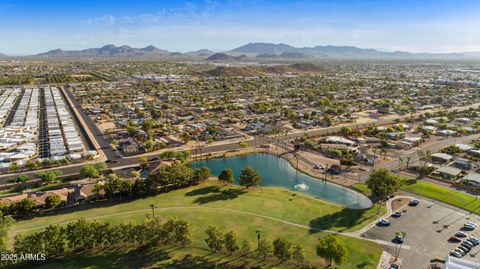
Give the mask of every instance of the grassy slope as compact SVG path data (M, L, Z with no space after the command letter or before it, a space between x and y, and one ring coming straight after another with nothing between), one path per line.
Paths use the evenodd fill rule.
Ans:
M401 188L403 190L414 193L437 200L466 210L480 215L480 201L474 196L463 192L457 191L447 188L442 187L425 182L412 180L405 180Z
M480 214L480 201L475 196L459 191L452 190L452 189L439 186L426 182L419 180L419 181L411 179L402 179L402 184L400 189L405 191L423 196L446 203L477 214ZM364 190L361 192L371 192L365 184L355 184L355 188L359 190Z
M280 189L270 188L264 188L252 189L247 192L240 188L235 186L224 187L212 182L199 186L134 201L122 204L76 211L69 214L58 214L53 216L37 217L30 220L20 222L13 228L17 231L80 218L96 216L117 223L125 221L131 221L142 222L149 211L149 204L154 203L158 208L156 214L166 218L173 216L190 220L193 228L193 245L205 249L204 236L204 231L208 225L215 225L224 230L234 230L242 240L247 239L254 243L256 239L255 230L261 228L264 232L264 237L271 240L281 235L294 242L305 244L308 260L318 263L322 261L315 256L315 246L319 237L326 234L311 231L302 227L298 227L261 217L232 212L220 211L211 208L226 208L248 211L275 217L305 225L321 226L338 230L358 228L371 221L377 210L376 208L364 211L345 210L338 206L288 192ZM58 260L44 268L102 268L103 260L115 261L120 258L130 260L139 259L135 251L130 251L132 256L125 254L126 249L112 252L90 253ZM346 242L350 252L348 262L340 268L355 268L359 265L366 266L360 268L375 268L383 249L374 243L347 237L342 237ZM153 258L148 255L142 255L143 262L153 265L157 261L162 264L172 263L171 258L183 258L184 254L191 250L172 253L166 260ZM201 206L209 208L184 209L160 209L169 206ZM129 210L146 210L131 214L106 216L106 215ZM127 263L118 263L118 268L130 268Z
M152 203L158 208L159 214L163 211L162 207L183 206L195 206L213 208L223 208L250 212L314 227L339 231L348 231L357 230L374 220L377 216L378 208L373 208L365 210L353 210L280 189L264 187L247 190L237 186L223 186L213 182L208 182L196 187L193 187L151 197L139 199L115 205L104 204L88 209L78 209L71 213L63 213L47 216L43 216L20 222L15 225L15 231L33 229L52 224L75 220L81 218L90 218L95 217L113 222L132 221L142 221ZM191 211L190 209L175 209L180 214ZM197 212L205 212L212 211L212 209L206 209ZM386 211L382 208L381 215ZM125 214L131 211L138 211Z

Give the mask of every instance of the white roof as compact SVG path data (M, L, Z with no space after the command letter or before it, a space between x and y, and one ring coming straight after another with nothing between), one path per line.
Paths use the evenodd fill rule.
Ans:
M444 269L480 269L480 263L478 263L465 259L460 259L455 257L449 256L445 259Z

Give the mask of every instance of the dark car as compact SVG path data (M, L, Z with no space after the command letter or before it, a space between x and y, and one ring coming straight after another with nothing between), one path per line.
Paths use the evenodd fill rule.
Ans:
M463 246L458 246L458 248L462 250L464 253L468 253L470 250L470 249Z
M420 201L416 199L412 199L409 203L409 206L417 206L420 202Z
M393 217L397 218L401 217L402 213L398 211L397 211L393 213L392 216Z
M450 237L448 241L453 242L460 242L463 240L455 236L451 236L453 237Z
M159 157L154 157L152 158L151 158L147 161L156 161L160 160Z

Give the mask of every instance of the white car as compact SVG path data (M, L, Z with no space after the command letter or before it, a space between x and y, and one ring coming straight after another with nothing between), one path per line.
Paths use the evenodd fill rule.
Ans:
M477 227L471 224L466 223L463 227L466 229L471 230L473 230Z
M383 218L379 220L378 223L380 225L384 226L388 226L390 225L390 221L386 220L388 219L383 219Z
M460 237L467 237L468 236L465 232L459 231L455 234L455 236Z
M470 222L465 223L476 227L477 227L477 224L473 222L470 221Z

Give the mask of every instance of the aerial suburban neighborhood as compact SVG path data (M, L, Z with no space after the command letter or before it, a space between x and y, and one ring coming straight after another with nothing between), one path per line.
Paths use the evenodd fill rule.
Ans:
M0 4L0 171L0 268L122 268L223 268L474 269L480 268L480 72L480 35L477 17L480 5L472 1L373 1L182 1L154 2L141 0L133 2L55 1Z

